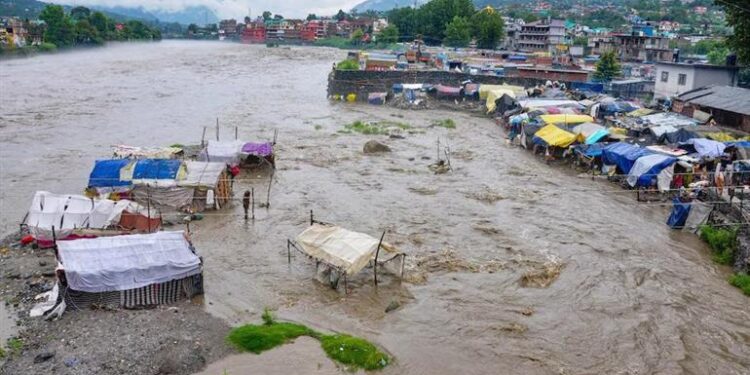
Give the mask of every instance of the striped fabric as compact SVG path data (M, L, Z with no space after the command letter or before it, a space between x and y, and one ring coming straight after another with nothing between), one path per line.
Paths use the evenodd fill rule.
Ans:
M95 293L91 293L76 291L68 288L64 297L68 305L79 309L91 307L93 305L112 307L118 307L131 308L143 306L148 306L173 303L181 299L194 297L194 295L203 293L203 284L202 275L198 274L186 278L169 281L164 283L152 284L144 287L122 291Z

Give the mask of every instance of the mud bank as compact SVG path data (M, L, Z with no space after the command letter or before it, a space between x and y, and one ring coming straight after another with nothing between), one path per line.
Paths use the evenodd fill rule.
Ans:
M229 126L239 126L240 140L269 139L278 128L277 169L272 188L270 209L256 210L256 221L244 222L239 202L190 225L195 246L205 261L205 311L232 326L257 321L264 306L277 310L280 319L300 322L317 330L345 332L368 339L395 356L395 361L382 374L418 374L701 373L745 374L750 368L750 311L746 297L726 283L727 269L712 264L707 247L695 236L671 231L664 223L669 207L642 204L606 182L583 178L566 168L549 168L527 152L506 145L500 129L488 119L454 111L406 111L390 108L328 102L324 89L332 63L345 57L342 51L314 48L273 49L233 44L164 41L157 46L128 46L8 63L0 71L0 79L18 88L0 107L1 227L6 233L16 229L35 190L81 193L95 159L110 155L109 145L126 143L144 146L199 143L203 127L215 124L216 117ZM347 295L313 281L315 265L298 256L287 262L285 242L305 229L311 208L319 219L374 235L388 229L387 239L407 253L416 277L405 282L386 277L374 288L370 272L350 280L351 293ZM386 135L340 134L345 125L359 120L408 123L414 131L396 139ZM435 162L437 138L451 147L453 172L437 175L428 169ZM235 191L267 191L268 176L243 172L235 182ZM391 153L364 155L361 147L372 139L390 146ZM454 130L430 125L448 117L457 124ZM401 307L385 313L393 300ZM120 358L103 352L103 358Z

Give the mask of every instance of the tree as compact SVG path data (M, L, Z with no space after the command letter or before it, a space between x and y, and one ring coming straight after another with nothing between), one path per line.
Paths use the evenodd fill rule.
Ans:
M38 17L45 22L47 26L44 36L45 40L60 47L71 46L75 40L74 26L70 18L66 15L62 6L56 5L46 5Z
M251 18L249 16L245 16L244 19L245 26L246 25L251 23Z
M196 24L192 23L188 26L187 31L188 29L188 33L194 34L197 33L198 29L198 27Z
M309 13L306 19L308 21L314 20L318 20L316 19L318 18L316 14L312 13Z
M378 42L385 44L390 44L397 43L399 39L399 32L398 28L394 25L389 25L380 31L378 35Z
M588 38L584 36L578 36L580 37L575 37L573 41L573 45L577 46L581 46L585 47L588 46Z
M82 19L76 23L75 28L75 44L92 44L96 45L101 44L104 42L102 38L100 38L98 31L94 26L90 24L88 20Z
M596 64L596 70L594 73L594 78L601 81L606 82L610 81L621 74L621 67L619 63L616 55L614 51L609 51L602 54L599 60Z
M77 6L73 8L72 8L70 12L70 16L73 20L78 21L86 19L91 15L91 12L89 8L81 6Z
M713 49L707 54L707 58L710 64L719 65L725 65L726 61L726 58L730 53L729 49L723 46Z
M347 19L348 17L347 13L340 9L339 10L335 17L337 20L338 21L342 21Z
M410 7L404 7L402 8L397 8L390 11L387 16L389 24L396 26L400 32L400 34L413 38L420 33L418 30L419 28L417 16L417 10Z
M272 17L272 12L268 11L264 11L262 14L262 18L266 21L270 20Z
M496 48L498 44L504 37L504 23L500 14L490 7L488 7L476 13L471 19L472 33L477 41L477 47L487 49L492 49Z
M361 41L364 35L364 33L361 29L357 29L353 31L350 36L352 43L357 44L359 44Z
M465 47L469 45L471 38L471 32L468 20L464 17L454 16L453 20L446 25L444 44L449 47Z
M750 7L747 0L717 0L716 3L722 6L726 14L726 23L733 27L733 33L727 37L727 44L737 55L740 64L750 64Z
M275 14L273 17L274 19L279 20L283 20L284 18L284 16L280 14Z
M452 21L455 16L470 18L475 12L475 8L471 0L432 0L417 9L418 21L419 27L418 32L424 34L426 41L435 40L442 41L445 36L445 31L446 25Z
M101 12L97 11L92 14L89 18L89 22L97 31L100 36L105 37L108 30L109 19Z

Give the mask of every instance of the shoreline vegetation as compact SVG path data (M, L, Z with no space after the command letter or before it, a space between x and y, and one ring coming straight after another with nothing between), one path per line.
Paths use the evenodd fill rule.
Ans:
M107 42L148 41L158 41L162 39L161 31L138 20L130 20L122 22L117 21L98 11L92 11L88 8L81 6L73 7L68 14L61 5L47 5L39 15L39 21L25 21L24 26L32 37L29 44L19 44L11 43L6 47L0 48L0 60L9 58L28 57L41 53L51 53L59 51L88 48L106 45Z
M227 337L228 341L241 351L258 354L290 342L301 336L306 336L319 340L325 353L333 360L348 367L349 370L355 371L359 369L369 370L378 370L384 368L391 362L391 358L386 354L382 352L374 345L363 339L345 334L333 334L329 335L318 332L303 325L289 322L278 322L271 311L266 309L262 315L263 325L250 324L234 328Z

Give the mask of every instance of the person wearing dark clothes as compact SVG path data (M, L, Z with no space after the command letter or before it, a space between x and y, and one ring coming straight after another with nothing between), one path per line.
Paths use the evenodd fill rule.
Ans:
M250 191L245 191L243 197L243 201L242 201L244 212L244 217L246 221L248 218L248 210L250 206L250 199L251 195Z

